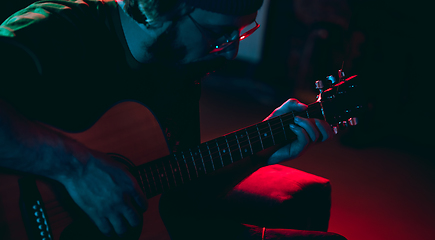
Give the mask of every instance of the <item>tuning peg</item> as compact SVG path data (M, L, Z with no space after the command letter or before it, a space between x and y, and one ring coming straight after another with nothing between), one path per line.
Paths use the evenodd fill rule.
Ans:
M336 82L336 80L334 76L332 75L328 76L325 78L330 81L331 81L332 84L335 84Z
M324 87L323 81L319 80L315 82L315 86L317 90L318 89L320 91L321 91L325 88Z
M351 127L352 126L356 126L358 123L358 118L352 117L354 118L349 118L348 121Z
M337 126L332 126L332 129L335 135L339 134L338 133L338 126L336 125Z
M339 80L339 81L343 81L345 77L345 74L343 70L341 69L340 68L338 72Z
M341 129L346 129L349 125L348 121L343 121L342 123L341 121L340 128Z
M317 90L318 89L320 94L317 96L318 101L319 100L321 99L321 95L323 92L324 87L323 82L324 81L319 80L315 82L315 86Z

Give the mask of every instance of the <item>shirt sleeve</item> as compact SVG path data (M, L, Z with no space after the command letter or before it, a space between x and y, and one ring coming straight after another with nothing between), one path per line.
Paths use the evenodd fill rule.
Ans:
M0 25L0 98L10 104L26 116L34 116L37 111L50 100L46 93L52 92L49 88L60 84L61 74L69 74L64 70L73 69L72 64L82 57L86 57L86 49L82 46L91 45L86 42L88 33L96 23L96 15L85 2L79 0L75 1L45 1L37 2L19 11L8 18Z

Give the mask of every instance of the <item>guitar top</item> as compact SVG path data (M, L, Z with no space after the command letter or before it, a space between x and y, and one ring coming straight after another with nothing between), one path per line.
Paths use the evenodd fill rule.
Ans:
M148 199L186 184L273 146L287 143L296 139L296 135L289 128L295 116L324 119L337 131L341 128L357 124L357 118L366 108L358 91L358 84L356 75L345 80L342 75L338 83L331 83L331 87L325 88L326 82L317 82L316 86L321 91L316 102L310 104L305 112L291 112L239 130L210 141L171 154L168 148L166 139L157 120L149 109L137 102L122 102L112 107L88 130L78 133L69 133L54 129L82 143L91 149L107 153L127 164L130 170L137 179ZM86 218L70 198L63 187L59 183L45 179L9 171L2 170L0 177L0 199L2 203L0 207L0 239L35 239L42 240L61 239L62 232L74 223L87 222ZM142 231L141 239L146 239L147 231ZM149 228L150 221L144 221L144 228Z

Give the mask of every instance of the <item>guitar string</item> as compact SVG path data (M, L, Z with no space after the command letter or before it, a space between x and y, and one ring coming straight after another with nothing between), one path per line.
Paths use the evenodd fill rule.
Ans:
M273 131L281 130L287 126L284 126L290 124L286 122L293 120L295 116L295 112L292 112L276 117L267 120L261 123L249 127L257 126L258 131L262 131L268 128L272 134L269 138L268 136L262 137L260 135L252 137L249 137L248 127L244 129L248 136L248 140L244 140L240 141L238 139L234 140L230 140L226 139L226 143L218 145L215 147L211 147L211 149L216 149L217 151L210 154L204 154L209 155L211 159L213 154L221 151L218 150L221 146L228 145L222 149L226 149L227 146L229 150L228 156L229 154L232 158L232 153L241 153L241 157L243 158L243 154L240 150L248 146L252 151L252 144L258 143L264 140L266 141L273 137ZM49 208L45 207L48 218L51 219L59 215L64 214L66 215L61 218L56 220L56 222L51 221L52 228L57 223L67 218L71 218L68 212L63 209L60 205L49 206ZM268 126L264 128L258 129L258 125L266 122L269 121ZM146 180L150 188L148 192L152 195L155 196L151 187L148 178ZM313 104L308 106L305 112L309 113L310 108L319 108ZM205 167L205 163L214 163L211 161L206 161L203 157L199 158ZM54 214L47 213L54 210L60 207L61 211ZM270 124L271 122L279 118L281 119L278 123ZM162 184L162 191L165 188L162 181L159 175L161 186ZM138 170L141 171L146 175L147 175L145 168ZM176 180L176 176L172 170L174 182ZM146 192L144 181L142 178L142 184L145 191ZM240 149L231 150L231 148L236 146ZM288 132L284 130L282 133L286 136ZM191 150L192 160L196 162ZM156 181L153 181L156 187L156 191L158 191ZM47 205L57 200L53 200L46 203ZM162 166L164 170L165 168L164 163L162 160ZM277 125L281 125L279 128L273 128ZM229 146L229 144L235 142L236 144ZM171 188L169 181L168 182L168 188ZM243 143L249 143L246 145L240 145ZM259 139L255 141L251 140L257 138ZM202 154L200 148L198 153ZM283 120L288 117L290 117L290 119ZM157 167L156 170L162 169L158 167ZM235 131L233 134L237 136ZM149 171L153 171L151 167ZM181 171L180 167L178 171ZM226 137L226 135L222 137ZM222 155L220 158L222 159ZM180 176L181 179L181 173Z
M241 149L244 143L243 148L245 148L253 144L261 142L263 140L267 141L274 137L273 132L280 131L284 128L288 127L286 122L293 120L295 118L287 119L283 119L280 115L282 122L280 121L269 126L259 129L261 132L267 129L267 131L272 133L272 135L265 136L261 137L260 135L254 134L257 136L249 137L248 128L256 126L255 125L248 127L244 129L248 134L249 140L244 140L240 141L234 140L228 140L227 138L225 143L217 143L217 139L209 141L205 143L201 144L202 145L214 141L218 144L213 144L209 145L209 149L213 149L218 151L211 152L211 154L206 153L203 155L210 155L217 154L222 151L216 149L220 148L227 149L227 142L233 144L229 146L230 152L237 152L239 149L231 150L231 148L238 148L239 144ZM194 153L198 152L195 150L191 150L187 151L183 151L176 154L185 155L186 152ZM278 121L278 116L277 118L270 119L258 124L266 123L266 121L271 121L273 120ZM232 134L236 134L236 132L222 136L225 137ZM255 141L249 141L252 139L259 139ZM276 135L284 132L286 130L275 134ZM290 117L290 113L289 115L282 117ZM274 128L277 126L278 124L278 128ZM198 151L201 153L203 153L202 151ZM160 167L159 170L163 170Z
M237 152L241 150L239 150L239 146L240 144L240 149L264 141L267 141L274 137L271 135L261 137L261 136L258 135L253 137L249 137L251 141L247 140L244 140L237 142L237 140L230 140L227 142L232 144L229 146L230 152ZM216 145L218 144L209 145L209 147L211 154L209 153L204 153L202 150L197 153L200 153L206 155L212 155L217 154L223 151L221 151L217 150L219 147L226 150L228 147L226 143L223 143L223 144ZM195 151L189 150L191 151L183 151L179 153L176 153L176 155L186 156L189 152L193 155L198 151L194 150ZM274 131L282 130L283 126L280 126L280 127L272 129L272 133ZM157 169L162 170L162 167ZM238 148L234 150L231 150L235 148ZM213 151L211 150L216 150L218 151L215 151L211 152ZM207 164L210 161L206 161ZM279 134L274 134L276 135L280 134L278 133ZM257 139L255 140L252 139ZM209 143L211 142L206 142Z
M187 155L191 153L196 164L196 162L203 163L201 162L207 163L211 163L211 161L203 157L202 159L200 158L195 159L195 154L196 153L200 153L204 155L209 156L217 154L221 151L221 154L226 155L226 153L223 153L222 150L224 150L229 149L228 154L229 156L229 153L237 153L244 149L248 147L251 149L253 144L259 143L263 141L267 141L272 139L272 136L262 137L261 138L263 140L260 140L260 135L256 137L251 137L251 143L250 143L246 140L240 141L240 143L246 144L244 145L240 144L240 148L239 149L238 144L231 145L228 149L228 147L225 143L219 146L224 146L225 144L225 148L224 148L220 151L219 151L217 146L210 147L210 150L216 150L218 151L214 151L210 153L212 154L206 153L202 151L194 151L182 152L175 154L178 155L183 155L189 159L192 158L192 157ZM162 170L164 169L156 166L156 170ZM236 142L236 140L230 140L229 143ZM257 140L252 141L254 140L253 139L259 139ZM274 129L275 131L278 129ZM284 134L283 131L282 134ZM168 166L165 167L168 168Z
M273 120L278 118L278 117L271 119L267 120L268 122L268 126L261 129L261 131L266 130L264 129L269 128L272 133L270 137L268 136L261 137L259 126L262 123L251 126L251 127L255 126L259 134L258 137L258 141L250 141L257 137L251 137L247 140L239 141L237 137L234 142L234 140L227 141L229 140L224 136L227 143L219 143L215 138L216 146L212 146L212 148L208 148L210 154L204 154L210 156L210 161L204 161L203 157L197 159L202 161L198 163L203 163L205 168L205 163L213 163L213 154L219 153L220 159L224 168L222 155L220 149L223 145L228 145L222 149L226 149L228 147L230 157L232 157L231 153L241 152L241 158L244 158L243 153L240 151L242 148L240 144L248 142L248 145L244 145L243 144L243 148L249 146L252 151L252 144L269 140L271 137L274 143L272 126L281 125L279 128L274 128L275 130L279 129L283 129L284 136L287 137L287 131L285 131L284 121L286 121L285 125L289 125L288 120L283 120L283 119L292 115L292 118L289 120L293 120L295 116L295 112L293 110L292 112L279 116L281 118L279 123L271 124ZM307 108L305 112L308 113L306 117L310 118L309 110L315 107L317 111L318 106L315 104L310 104ZM190 148L189 151L191 154L194 166L198 177L198 172L196 166L197 162L193 156L196 151L194 153ZM230 142L232 143L236 142L238 147L239 148L235 150L231 150ZM189 181L194 174L190 175L188 171L189 167L185 161L187 172L189 176ZM162 191L165 187L162 180L162 177L159 176L160 182L162 186ZM147 175L145 167L143 167L140 171ZM176 181L176 177L173 170L172 172L174 181ZM165 169L165 165L164 161L161 161L163 169ZM149 188L151 195L151 184L147 181ZM248 127L244 129L249 137ZM199 147L199 152L201 156L202 156L202 151ZM150 169L152 175L153 170L151 165L149 169ZM181 168L179 167L180 174L180 178L182 178L181 172ZM153 183L156 187L156 191L158 191L156 182ZM159 171L160 167L156 166L156 170ZM168 188L171 188L169 180L168 183ZM218 151L212 153L210 149ZM181 152L181 155L184 156L184 152ZM179 160L175 159L176 162L179 163ZM232 134L234 134L237 136L236 132ZM231 146L236 146L235 144ZM170 165L170 160L168 162ZM208 143L212 141L206 142ZM172 171L172 166L171 169Z
M238 139L229 141L226 138L226 143L219 144L216 139L216 145L208 149L217 150L217 151L210 154L203 154L206 155L210 155L210 160L206 160L202 157L196 160L194 156L198 152L190 150L188 151L192 156L186 158L193 158L188 161L193 161L194 167L195 167L196 177L198 177L201 173L201 167L199 167L200 172L196 166L197 165L201 166L201 162L204 167L204 175L207 170L206 166L205 168L206 163L212 163L213 154L220 153L219 149L221 148L225 150L227 146L229 150L228 154L233 162L232 157L232 153L236 153L241 152L241 158L245 157L241 151L241 149L248 147L252 150L252 144L264 141L270 140L271 137L274 142L273 131L281 130L286 127L283 123L289 124L287 122L294 119L296 112L292 111L292 112L267 120L262 123L268 122L268 126L260 130L262 131L267 129L271 131L272 135L270 137L258 135L258 137L258 141L251 141L251 139L255 139L256 137L250 137L248 140L238 141ZM172 173L172 177L175 184L177 184L177 177L176 177L172 167L167 164L172 165L169 160L165 167L165 162L161 160L162 168L158 166L155 167L155 171L150 166L150 173L152 174L156 171L159 172L163 169L165 171L170 168ZM166 177L168 188L171 188L169 179L168 175L162 176L159 174L155 174L159 176L159 181L162 186L162 191L165 185L163 183ZM319 111L319 107L314 104L312 104L307 107L305 113L309 119L310 113L313 108L317 111ZM285 130L274 135L277 136L282 133L285 134L285 138L287 138L285 129ZM148 175L144 166L141 170L145 175ZM240 148L231 151L231 147L237 146L236 145ZM150 194L152 190L150 183L147 178L147 183L150 188ZM261 123L249 127L257 126L255 127L260 131L258 127ZM187 172L190 178L194 177L195 175L191 174ZM272 129L272 125L274 127L277 125L282 125L277 128ZM249 137L248 126L247 128L243 129L248 133L248 137ZM180 153L183 157L186 155L184 151ZM222 153L220 155L220 159L222 163L223 163ZM156 187L156 191L158 191L156 181L153 182ZM295 116L300 116L303 112L299 112ZM232 143L236 142L236 144L228 146L230 142ZM202 155L202 150L198 148L200 155ZM279 123L272 123L272 121L277 121L279 119ZM189 169L189 167L185 161L186 169ZM183 179L181 172L180 174L181 181ZM241 142L243 144L247 143L249 144L241 146ZM245 151L249 156L250 153L245 150ZM179 171L182 171L179 166ZM225 164L222 164L223 168ZM146 185L143 183L144 187Z
M142 178L142 182L144 187L147 185L149 186L150 193L153 194L152 192L160 192L159 190L160 186L156 186L161 184L161 188L163 191L166 185L163 183L166 182L168 186L169 190L171 188L170 183L171 185L171 181L165 181L166 176L161 176L161 174L157 174L156 171L163 170L161 169L165 168L169 169L171 167L167 164L165 165L164 161L161 161L162 166L163 168L160 167L156 165L155 166L154 170L150 165L148 169L150 173L155 175L159 175L159 178L156 180L154 177L154 181L149 181L147 177L146 184L145 183L145 182ZM193 161L201 163L204 162L204 166L207 163L212 163L212 161L204 158L195 160L195 158L192 158ZM186 170L185 174L187 173L190 177L191 178L197 178L200 176L198 175L203 175L200 169L199 174L189 174ZM172 178L174 183L177 184L178 179L174 171L170 171L173 173L171 178ZM143 174L148 175L149 175L146 168L145 167L141 169L138 170L143 172ZM180 177L180 179L184 179L184 182L188 180L179 173ZM230 150L231 152L239 154L239 150ZM178 172L183 172L180 167ZM185 165L187 163L182 162L181 165ZM186 166L186 169L189 169L189 166ZM206 154L209 155L211 159L212 157L210 154ZM242 158L247 157L242 155ZM151 187L153 185L156 187ZM155 191L152 189L155 188ZM176 161L178 160L172 159ZM173 170L173 168L170 169ZM209 171L210 173L210 168Z
M203 158L195 160L193 156L193 152L189 151L192 155L192 159L195 163L196 165L196 162L203 163L210 163L211 159L210 160L206 160ZM160 182L163 191L165 187L163 183L162 178L164 179L164 175L163 177L161 175L157 174L155 175L159 175L159 181L153 181L153 182L156 187L156 191L158 191L156 182ZM161 162L163 168L156 166L155 170L153 170L150 165L150 173L153 174L153 172L167 168L171 166L168 166L164 167L165 163L163 161ZM248 145L244 145L243 147L249 146L253 144L262 141L258 135L258 141L251 142L251 144L250 145L248 141L245 140L241 142L245 143L248 142ZM147 179L147 183L150 188L149 191L152 195L152 191L151 185L152 185ZM273 131L274 130L281 129L284 127L280 124L274 124L275 126L277 125L281 125L279 128L276 128L272 129L272 133ZM177 180L177 178L172 170L173 174L172 175L174 182L175 184ZM231 149L231 145L229 149L231 153L239 152L241 150L231 150ZM269 137L263 137L262 139L266 141L267 140L268 140L273 137L271 136ZM145 168L141 169L144 174L148 175ZM168 180L167 182L169 190L171 188L170 183ZM214 146L210 149L218 149L218 146L214 147ZM190 174L188 175L191 177L196 175ZM227 145L225 144L221 144L220 146ZM213 157L209 154L204 154L206 155L210 155L211 158ZM180 154L185 155L183 151L182 153ZM198 175L197 173L196 177L200 177ZM287 120L283 120L285 121L289 121L289 119ZM187 165L186 168L190 168ZM178 171L181 171L180 167ZM241 156L243 159L243 154ZM237 145L232 145L232 146L236 146ZM180 174L180 178L182 178L181 176ZM144 182L143 185L145 186ZM257 137L252 137L255 138ZM228 141L231 142L233 141Z
M240 141L234 140L230 140L226 139L226 142L221 144L216 141L217 145L213 144L209 146L209 149L216 150L218 150L213 152L212 151L211 155L215 154L219 152L218 148L222 148L224 151L228 146L230 142L232 146L229 146L230 153L234 153L240 151L239 149L233 150L230 149L236 147L240 146L240 148L246 148L246 147L251 145L262 141L262 140L266 141L275 136L271 135L270 137L265 136L261 137L259 134L259 136L249 137L249 133L247 129L247 127L245 130L248 134L249 139ZM283 126L284 123L292 119L284 119L281 124L281 121L275 124L270 124L271 127L275 127L277 125L281 125L277 128L275 128L271 129L272 134L278 130L281 131L283 127L287 127L288 126ZM189 150L188 153L189 152L193 155L198 152L196 150L192 151L193 150ZM261 131L268 129L268 131L270 131L269 127L265 127L267 128L262 128ZM180 152L179 155L186 155L186 152L184 152ZM285 130L276 134L274 135L277 135L281 133L284 133ZM163 170L165 169L159 167L158 170ZM259 140L253 141L250 139L257 139ZM276 119L271 119L267 121L276 120L278 119ZM197 160L202 160L199 163L203 162L202 158ZM199 153L201 154L203 153L200 149ZM203 155L210 155L210 154L206 153ZM208 163L207 161L203 163ZM206 142L209 143L211 142ZM244 144L246 145L241 145Z
M296 116L300 116L302 112L297 112L300 113L295 115L295 113L293 110L292 112L266 120L260 123L243 129L244 130L238 130L241 131L245 130L248 134L249 136L248 128L255 127L253 126L257 127L258 131L262 132L265 130L272 133L272 135L274 130L275 131L280 130L288 125L290 124L286 122L289 121L293 120ZM307 113L307 117L310 117L309 108L316 108L313 110L320 111L319 107L313 104L311 104L311 106L310 104L305 112ZM258 124L259 125L264 123L266 126L263 128L258 128ZM223 144L217 145L220 147L226 145L226 143L221 143ZM232 133L224 136L223 137L233 134L237 133L239 131L237 131ZM279 121L275 123L271 122L274 121ZM278 128L273 128L272 130L272 127L277 127L278 124ZM267 122L271 123L273 124L266 124ZM311 111L311 116L313 113L313 111ZM286 121L285 126L284 125L284 121ZM284 119L287 118L290 117L290 119ZM247 140L244 140L245 144ZM249 144L249 139L248 141L248 146ZM217 142L217 139L214 140ZM233 146L230 147L234 147L234 144ZM281 120L278 119L281 118ZM256 132L255 129L254 132ZM214 154L216 153L215 151ZM272 136L273 139L273 135Z
M270 121L267 128L262 128L261 131L262 131L268 128L268 132L270 129L272 134L267 137L262 137L259 135L257 140L254 141L246 140L241 141L233 140L228 141L224 144L219 145L216 140L217 145L210 148L209 149L219 151L203 155L210 155L211 160L206 160L202 158L195 160L194 155L195 152L190 151L192 160L195 165L202 165L199 163L203 163L206 172L205 163L212 163L212 155L220 152L218 148L231 143L238 142L236 144L229 146L229 151L228 155L232 158L231 153L235 153L240 151L247 146L249 146L251 150L253 144L260 142L269 140L271 137L273 140L273 131L281 130L284 126L284 122L291 121L294 117L294 111L285 115L283 115L267 120L261 123L266 123L266 121ZM160 182L163 191L165 185L162 183L165 182L165 177L169 188L171 187L169 179L167 174L159 174L163 171L166 172L166 169L171 169L172 174L172 178L176 185L177 178L174 172L172 167L167 165L173 165L168 162L165 167L165 163L162 159L162 167L155 165L155 169L153 171L152 166L149 166L150 173L154 176L154 175L158 176L158 181L155 180L153 181L156 191L158 191L156 182ZM146 177L146 185L144 179L142 179L142 184L144 188L148 185L150 194L152 194L153 190L150 182L148 177L149 175L147 172L145 166L139 169ZM277 121L280 117L279 123L273 124L269 124L273 121ZM176 155L186 156L186 152L182 152ZM195 167L196 176L197 178L200 174L198 174L198 168ZM236 146L240 146L240 149L230 150ZM195 175L188 173L191 179ZM185 161L186 169L190 168ZM222 154L219 159L223 162ZM202 152L199 148L199 153L202 154ZM249 139L255 139L256 137L252 137ZM241 153L241 158L243 158L243 153ZM258 129L259 124L255 125ZM179 171L182 172L181 168L179 167ZM277 128L274 128L278 125L281 125ZM245 129L249 135L247 128L245 128ZM179 178L182 178L181 173ZM248 145L241 145L246 143ZM190 161L189 157L186 158ZM288 117L290 119L284 119ZM180 163L179 159L177 163ZM223 167L226 164L222 164ZM199 172L201 173L201 168Z
M232 156L231 153L237 153L237 154L241 153L241 157L243 158L243 154L241 151L241 149L248 147L252 150L252 144L258 143L264 141L270 140L270 138L274 139L273 138L273 131L281 130L285 127L283 123L294 119L296 114L298 116L293 110L292 112L266 120L258 124L249 127L256 126L259 132L269 128L272 135L260 137L262 136L260 135L252 137L249 137L248 127L244 129L247 134L249 139L247 140L238 141L238 139L234 140L230 140L226 139L226 143L222 144L218 143L216 147L209 148L217 151L210 154L204 154L206 155L210 155L211 159L213 154L220 152L218 149L225 145L227 145L221 149L225 149L228 147L229 150L227 155ZM60 219L57 219L56 222L58 222L70 217L69 212L65 211L60 204L51 206L49 208L45 207L48 218L52 219L57 216L66 213L66 215ZM260 129L259 130L258 125L269 122L268 126ZM310 108L318 108L317 106L309 105L305 112L309 113ZM53 211L56 209L60 209L61 211L54 214L48 214L49 211ZM212 161L207 161L201 157L201 163L205 164L206 163L212 163ZM162 169L166 171L163 160L162 162L162 168L156 167L157 171ZM149 191L151 195L152 193L151 184L149 183L147 178L148 186L150 187ZM197 162L193 156L193 152L190 150L189 152L191 153L193 162ZM272 124L271 125L272 121L279 119L281 120L277 123ZM240 149L231 150L231 148L236 146ZM46 203L46 205L51 204L49 203L54 202L57 200L53 200ZM143 172L147 175L145 169L138 169ZM285 129L281 133L287 135ZM174 182L176 178L172 170ZM162 180L160 180L162 186L162 190L164 188ZM273 128L277 125L282 125L277 128ZM170 188L170 184L168 180L168 188ZM251 140L257 138L259 139L255 141ZM241 146L242 142L243 144L247 143L248 144ZM290 117L290 119L283 120L288 117ZM227 146L231 143L234 145ZM234 132L235 135L238 132ZM199 150L200 154L201 152L200 148ZM150 171L154 171L151 169L150 167ZM142 185L145 187L145 184ZM226 137L226 135L222 137ZM222 155L220 158L222 159ZM159 177L161 179L160 174ZM284 124L288 125L287 123ZM217 144L217 139L216 142Z
M240 131L241 131L245 130L248 134L247 134L250 139L253 139L258 138L258 140L253 142L251 140L251 144L260 142L263 140L267 140L270 138L266 136L261 137L260 135L251 137L249 137L249 135L248 128L254 127L254 126L258 128L258 132L259 131L262 132L265 130L272 133L275 131L281 131L283 127L284 129L288 124L283 122L291 121L295 117L291 117L292 113L288 113L290 114L286 114L286 116L282 115L265 121L255 125L250 126ZM240 144L243 143L247 143L247 145L243 145L243 147L249 146L249 140L244 140L237 142L237 140L229 140L229 142L227 138L225 143L218 143L216 138L215 140L212 140L205 143L199 144L202 145L214 141L218 144L213 144L208 147L211 149L216 149L220 148L225 149L227 148L227 142L230 143L235 143L235 144L228 147L232 148L236 147ZM270 122L269 123L273 121L279 121L276 123L270 124L263 128L259 128L256 126L264 123L265 125L268 120ZM236 134L238 131L231 133L220 138L222 138L232 134ZM212 154L216 154L220 151L216 151L211 153ZM187 152L187 151L182 151L184 152L177 153L183 155L183 153ZM290 117L290 119L283 119L287 117ZM193 151L188 151L188 152L197 152L195 151L197 150ZM281 120L278 120L279 117L281 117ZM254 130L254 132L257 132L257 130ZM271 138L275 137L272 135ZM210 154L205 154L205 155L209 155ZM233 150L236 151L238 150Z

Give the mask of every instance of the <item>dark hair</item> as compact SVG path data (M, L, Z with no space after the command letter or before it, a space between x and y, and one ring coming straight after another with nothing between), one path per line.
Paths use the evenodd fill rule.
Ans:
M146 20L157 20L161 19L170 20L165 17L170 13L179 12L181 13L186 8L186 4L182 1L176 0L125 0L125 4L124 9L133 19L140 23L146 23Z
M241 16L253 13L259 10L263 3L263 0L125 0L125 11L137 21L140 23L146 23L145 20L157 20L159 21L172 20L187 13L191 8L200 8L209 11L224 14Z

